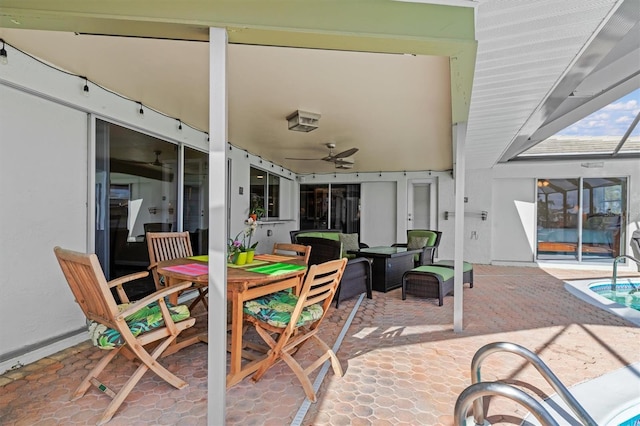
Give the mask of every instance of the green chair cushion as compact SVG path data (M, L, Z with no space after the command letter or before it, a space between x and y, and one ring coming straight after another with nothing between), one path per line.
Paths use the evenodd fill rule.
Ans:
M411 272L416 272L429 273L434 275L438 275L442 281L447 281L453 278L454 274L454 270L450 268L434 266L420 266L411 270Z
M340 233L336 232L323 232L314 231L310 232L302 232L297 234L296 237L312 237L330 239L330 240L339 241L339 237Z
M415 249L421 249L425 247L428 243L429 237L409 236L407 246L407 248L412 250Z
M358 234L356 233L347 234L339 233L339 241L342 242L342 257L351 258L355 258L355 255L351 254L347 254L349 250L359 250Z
M455 261L451 260L442 260L434 263L433 266L453 267ZM471 263L463 261L463 272L468 272L472 270L473 269L473 265Z
M285 328L291 320L291 315L298 301L298 297L290 292L284 291L280 291L252 300L245 302L243 312L274 327ZM296 326L302 326L321 318L323 314L323 310L321 304L315 304L304 308Z
M134 337L157 328L164 326L164 322L160 308L156 301L126 318L125 320ZM126 343L120 332L92 320L88 320L87 323L90 339L94 345L101 349L110 350L121 346ZM167 303L171 317L175 323L191 317L188 306L184 305L178 305L174 306ZM117 306L120 313L132 304L121 304Z

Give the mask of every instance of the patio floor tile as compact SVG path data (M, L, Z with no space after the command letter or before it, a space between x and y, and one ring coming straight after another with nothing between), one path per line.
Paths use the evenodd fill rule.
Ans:
M640 360L640 328L619 317L581 301L566 291L562 279L578 279L611 275L601 271L595 271L476 265L474 269L475 288L464 287L464 330L459 333L452 332L453 296L444 297L444 306L438 307L436 299L422 299L408 295L404 302L399 289L384 293L375 292L372 300L364 299L337 353L345 374L339 379L330 368L318 392L318 402L310 406L303 425L452 425L455 399L470 383L470 363L475 352L486 343L505 341L520 344L537 353L566 386L570 386L599 376ZM87 342L75 346L0 376L0 425L52 425L94 424L109 402L107 397L93 388L77 401L70 402L68 398L84 375L102 354ZM207 345L199 343L160 361L191 386L178 391L150 373L145 374L110 422L111 426L156 424L207 425ZM286 364L280 361L257 384L247 378L226 392L226 423L230 425L281 425L290 423L304 400L302 387ZM483 380L502 379L540 398L555 393L534 368L515 355L499 353L489 356L482 365ZM491 399L487 415L492 424L517 424L527 411L512 401L497 397ZM356 300L352 299L332 309L322 326L322 336L330 345L337 337ZM134 368L129 363L119 360L109 371L109 381L122 384ZM310 341L295 355L305 366L317 349ZM207 324L202 318L198 328Z

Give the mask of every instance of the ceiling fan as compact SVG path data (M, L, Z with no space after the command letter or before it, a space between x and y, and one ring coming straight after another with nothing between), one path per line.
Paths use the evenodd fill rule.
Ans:
M352 148L338 153L333 153L336 146L336 143L326 143L325 145L329 150L329 155L322 158L292 158L288 157L285 159L294 160L300 160L304 161L311 160L321 160L329 162L333 162L337 168L352 168L355 160L348 158L355 154L360 149L356 148Z
M155 160L151 161L152 162L144 161L122 160L129 163L142 165L149 166L161 167L162 168L171 169L171 167L160 160L160 156L163 152L160 150L154 150L153 152L155 156Z

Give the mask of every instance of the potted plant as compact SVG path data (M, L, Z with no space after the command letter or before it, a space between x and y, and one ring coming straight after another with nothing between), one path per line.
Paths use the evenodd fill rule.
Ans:
M263 217L265 213L265 209L262 206L262 197L254 194L251 197L250 218L255 221Z

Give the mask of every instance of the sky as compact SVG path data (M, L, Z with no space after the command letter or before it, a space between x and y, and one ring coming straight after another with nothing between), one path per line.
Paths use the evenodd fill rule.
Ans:
M558 136L621 136L625 133L635 117L640 111L640 89L638 89L601 109L557 133ZM640 136L640 125L639 123L631 134L631 136Z

